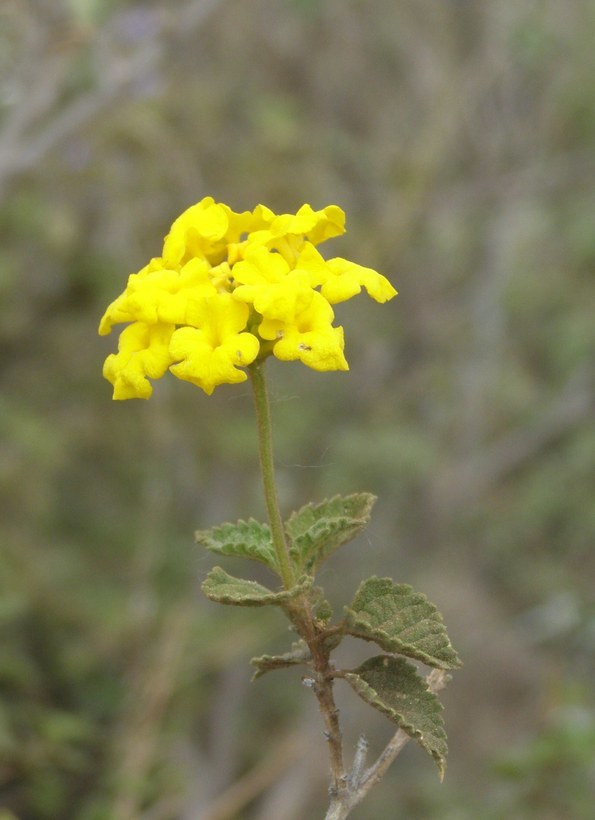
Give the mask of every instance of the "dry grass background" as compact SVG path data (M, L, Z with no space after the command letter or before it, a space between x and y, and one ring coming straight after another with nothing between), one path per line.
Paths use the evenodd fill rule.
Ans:
M323 579L337 605L347 602L362 575L379 574L415 584L440 606L465 665L443 696L452 750L446 783L439 787L430 761L409 747L354 818L590 817L595 746L593 707L595 476L594 382L595 137L595 4L589 0L415 0L181 0L175 3L113 0L2 0L0 11L0 277L2 543L0 547L0 806L18 820L194 820L322 817L326 785L323 740L311 698L290 672L249 684L249 656L284 647L288 636L276 614L226 611L202 600L197 584L211 563L191 542L194 528L263 513L248 390L221 387L211 399L174 380L160 383L151 402L112 403L100 366L116 340L96 337L97 319L131 272L159 251L161 238L178 212L208 193L240 210L262 202L279 211L338 202L348 214L348 232L331 250L386 273L401 295L382 309L362 298L339 308L352 373L318 375L298 366L271 366L282 499L286 509L338 492L366 489L380 496L370 533L335 557ZM341 692L348 745L365 726L377 748L390 729Z

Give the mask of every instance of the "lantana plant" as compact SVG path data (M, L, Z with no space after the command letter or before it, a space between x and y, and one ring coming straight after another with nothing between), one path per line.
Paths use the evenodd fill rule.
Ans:
M318 700L329 752L330 776L328 820L344 819L380 779L406 742L413 737L436 762L441 778L444 774L447 748L441 707L436 694L445 685L448 670L461 665L436 607L409 585L378 576L364 580L337 619L315 579L326 559L366 527L376 497L364 491L305 505L283 521L276 490L270 410L264 369L267 358L299 362L316 371L348 370L342 327L334 325L333 305L359 294L363 288L379 304L394 298L396 290L380 273L340 257L325 259L316 246L344 232L345 213L334 204L317 211L305 204L294 214L276 214L263 205L239 214L208 196L177 217L164 241L161 255L130 276L125 291L110 304L100 322L99 334L109 334L113 325L123 323L117 354L108 355L102 373L112 383L114 400L151 397L151 381L169 372L211 394L217 386L251 381L254 396L261 472L269 522L239 521L196 532L196 541L218 556L239 556L265 564L276 579L269 587L250 579L234 577L221 567L212 568L201 587L208 598L221 604L249 607L275 606L288 618L298 638L284 654L254 657L255 679L270 671L296 666L303 668L302 680ZM366 763L368 743L362 734L350 765L346 764L334 686L339 679L399 728L371 766ZM347 635L375 644L382 650L351 670L337 667L332 654ZM425 676L419 672L420 663L432 670Z

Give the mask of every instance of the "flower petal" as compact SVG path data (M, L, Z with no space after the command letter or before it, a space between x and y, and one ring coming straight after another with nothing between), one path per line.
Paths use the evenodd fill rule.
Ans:
M386 278L371 268L367 268L342 258L338 257L327 261L327 269L330 275L322 285L321 294L332 304L347 300L360 292L363 285L369 296L379 303L383 303L393 298L398 293Z

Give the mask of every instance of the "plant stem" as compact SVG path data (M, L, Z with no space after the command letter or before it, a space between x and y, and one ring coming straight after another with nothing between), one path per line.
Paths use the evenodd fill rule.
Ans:
M311 650L314 677L312 688L317 698L325 726L325 735L328 741L331 772L331 793L334 799L343 793L346 787L341 731L333 691L333 672L329 659L330 651L321 639L324 630L317 622L309 596L307 594L295 599L284 608L299 634ZM291 589L296 583L295 572L291 562L279 507L275 481L272 441L272 430L269 401L262 363L256 362L249 367L255 402L258 431L260 460L265 498L274 548L277 556L281 578L286 588Z
M256 411L260 461L265 500L271 531L273 544L277 557L280 574L286 589L294 587L296 582L295 575L290 559L278 499L275 478L272 438L272 428L268 392L263 370L264 364L260 362L255 362L249 368L252 384Z
M325 736L328 743L331 774L331 787L330 792L333 797L341 795L346 787L346 782L343 756L342 735L339 722L339 712L334 699L332 671L329 660L329 650L320 648L320 642L316 640L308 642L312 653L313 664L316 675L314 689L325 725Z
M342 624L329 628L317 620L315 613L315 603L311 593L307 592L289 601L283 608L300 636L310 648L313 677L303 681L315 692L325 727L325 736L328 742L331 774L330 803L325 820L345 820L353 809L382 778L391 764L410 738L402 729L398 730L372 766L364 771L367 746L365 739L360 737L353 766L348 775L345 770L341 729L333 690L334 678L343 676L339 671L335 671L330 661L329 637L344 628ZM279 573L286 589L296 587L296 572L291 560L277 495L273 455L271 414L266 383L263 370L263 362L255 362L249 368L256 410L260 461L265 499L273 544L277 558ZM434 670L428 677L428 688L435 693L445 686L447 675L441 670Z

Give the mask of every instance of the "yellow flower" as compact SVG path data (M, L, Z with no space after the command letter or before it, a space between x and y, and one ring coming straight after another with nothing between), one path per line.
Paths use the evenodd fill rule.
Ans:
M398 293L385 277L373 270L341 258L334 258L327 262L326 266L329 276L322 284L321 291L322 295L332 304L347 300L360 293L363 286L371 297L379 303L383 303L393 298Z
M114 385L113 399L148 398L152 395L152 387L147 377L157 379L164 375L172 361L169 351L169 345L174 329L173 325L159 323L151 325L136 321L121 332L117 354L108 355L104 365L103 376Z
M148 379L160 378L169 369L177 378L188 380L210 394L218 384L243 382L247 377L245 367L272 354L283 361L297 360L318 371L349 369L344 354L343 328L333 326L334 315L331 305L355 296L363 288L378 302L386 302L397 293L387 279L377 272L339 257L326 261L315 246L344 232L345 213L335 204L316 211L307 203L294 214L278 214L260 204L251 211L239 213L207 196L181 214L172 225L164 241L162 255L128 278L125 291L109 305L100 322L99 333L105 336L116 323L131 323L121 333L117 354L108 355L103 375L114 385L114 399L148 398L153 390Z
M237 262L233 269L233 275L236 285L233 291L233 298L253 305L255 310L264 317L286 321L292 321L296 314L306 308L312 299L314 292L311 285L310 276L308 270L292 269L279 253L273 253L260 245L246 249L246 260Z
M154 258L140 271L129 276L125 291L116 298L108 307L100 321L99 330L99 335L106 335L110 333L113 325L116 324L135 321L136 318L129 308L129 296L143 286L142 283L152 272L163 268L163 264L161 258Z
M315 212L309 204L305 204L294 214L285 214L277 215L264 206L257 206L254 212L255 218L262 220L266 225L262 230L254 229L248 238L248 243L258 243L279 251L290 264L294 263L306 242L316 245L327 239L344 233L345 214L342 209L335 205L328 206L321 210Z
M334 314L330 305L318 292L314 292L309 307L296 316L292 323L284 323L277 320L263 320L258 329L259 335L264 339L274 341L273 352L276 358L286 361L298 360L317 371L348 370L348 364L344 356L344 342L343 327L332 327Z
M173 361L180 362L170 367L171 372L179 378L191 382L211 395L216 386L225 383L238 383L247 380L246 372L237 368L252 364L258 355L260 347L259 341L252 333L244 332L249 314L249 307L234 300L230 294L218 294L201 299L196 306L196 327L182 327L175 330L171 338L169 349Z
M327 239L344 233L345 214L341 208L335 205L328 206L322 210L316 211L308 204L304 204L295 214L285 214L277 215L263 206L257 206L256 212L267 225L267 229L272 237L290 236L302 237L316 245Z
M225 260L228 252L228 246L238 243L242 234L250 231L257 225L263 224L249 212L235 213L227 205L215 203L212 197L205 197L200 202L184 211L174 222L164 242L163 251L163 258L166 265L174 267L181 265L193 258L206 259L209 263L216 265Z

